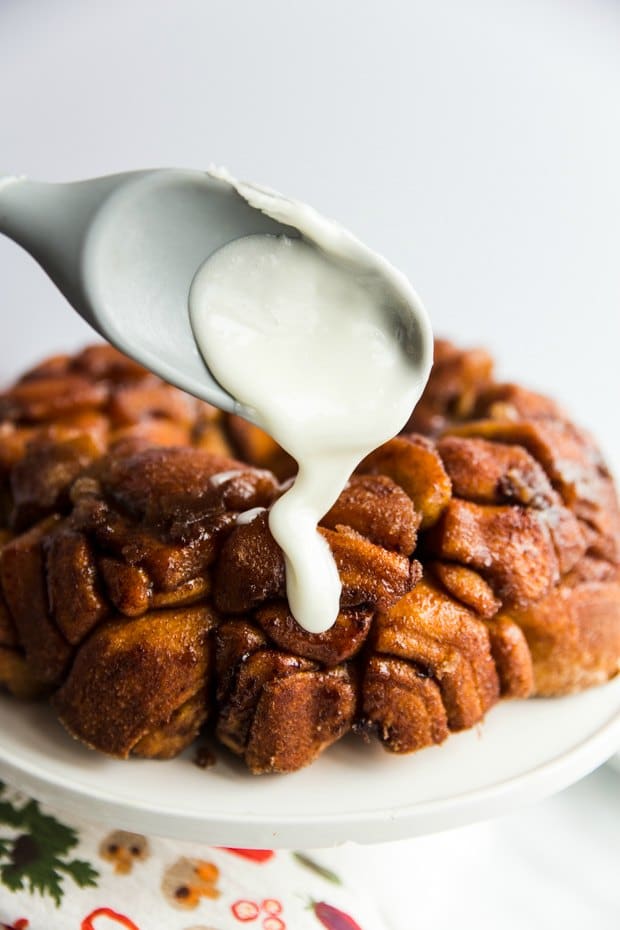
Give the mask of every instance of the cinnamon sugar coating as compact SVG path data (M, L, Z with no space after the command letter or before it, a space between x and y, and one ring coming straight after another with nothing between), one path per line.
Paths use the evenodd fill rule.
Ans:
M0 684L19 699L48 698L67 731L87 745L118 757L171 758L187 746L205 726L254 773L295 771L350 731L378 741L391 753L405 753L443 742L451 732L476 725L499 699L564 694L602 683L620 671L620 515L613 481L590 436L572 424L554 402L518 386L496 383L487 352L462 350L439 340L429 385L404 432L367 456L319 528L333 552L343 585L340 615L330 631L313 635L301 629L287 609L283 555L268 530L268 510L296 469L290 457L256 427L187 396L105 345L48 359L0 396Z

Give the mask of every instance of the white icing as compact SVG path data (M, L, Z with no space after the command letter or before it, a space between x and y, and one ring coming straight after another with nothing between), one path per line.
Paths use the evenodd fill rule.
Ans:
M238 514L235 521L237 525L243 525L251 523L257 517L267 509L263 507L255 507Z
M209 479L209 483L214 487L219 487L228 481L243 473L243 471L238 469L230 469L232 470L225 471L212 475Z
M299 463L299 472L291 488L271 507L268 526L285 555L288 600L293 615L307 631L322 632L333 624L338 614L341 585L331 550L317 530L317 523L335 502L361 458L403 428L424 387L430 369L432 337L425 313L406 278L342 227L307 206L252 185L238 183L221 171L217 173L253 206L301 232L301 238L254 235L235 240L214 253L197 272L190 294L190 315L197 344L214 376Z

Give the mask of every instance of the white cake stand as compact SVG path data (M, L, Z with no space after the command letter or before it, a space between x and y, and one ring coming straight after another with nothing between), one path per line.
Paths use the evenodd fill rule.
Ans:
M446 744L406 757L396 757L350 736L305 770L291 775L252 777L223 750L214 767L203 771L193 764L191 752L168 762L139 760L115 761L88 750L68 737L47 707L0 697L0 777L75 816L98 820L126 829L221 845L264 848L287 847L323 847L350 841L373 843L430 833L501 815L564 788L601 764L620 747L620 679L604 686L567 698L508 702L493 709L482 726L450 737Z

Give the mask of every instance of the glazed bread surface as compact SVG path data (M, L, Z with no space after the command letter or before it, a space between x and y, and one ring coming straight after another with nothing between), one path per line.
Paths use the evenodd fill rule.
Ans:
M283 555L268 530L268 511L296 470L291 458L255 426L183 394L107 346L93 346L74 356L57 356L30 371L0 397L0 684L18 699L47 699L68 731L88 746L117 757L173 758L205 729L256 773L293 771L309 763L350 730L396 754L443 742L450 733L475 725L499 699L561 695L603 683L620 669L620 518L614 483L593 441L553 401L520 387L495 381L489 355L436 342L435 363L426 391L404 431L366 457L319 528L333 552L342 582L341 610L334 627L322 634L306 633L287 610Z

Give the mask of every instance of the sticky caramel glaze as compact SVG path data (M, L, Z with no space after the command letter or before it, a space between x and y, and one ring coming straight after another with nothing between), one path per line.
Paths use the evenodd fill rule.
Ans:
M19 699L48 698L69 732L89 746L115 756L174 757L205 726L254 773L292 771L308 763L351 729L399 754L444 741L451 732L478 723L498 699L568 693L602 683L617 673L620 660L620 521L613 483L593 443L551 401L517 386L494 383L486 356L439 345L437 365L416 417L426 417L436 436L406 432L368 456L324 519L321 532L338 565L342 594L337 622L326 633L308 633L295 622L287 605L283 556L268 529L267 512L283 490L285 456L254 427L192 401L104 346L45 363L0 397L0 479L4 529L0 530L0 683Z

